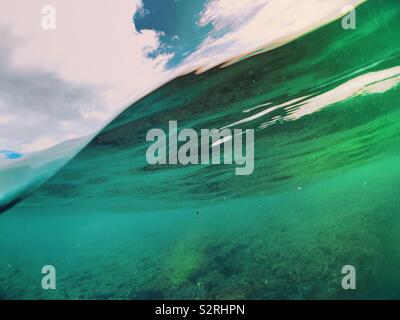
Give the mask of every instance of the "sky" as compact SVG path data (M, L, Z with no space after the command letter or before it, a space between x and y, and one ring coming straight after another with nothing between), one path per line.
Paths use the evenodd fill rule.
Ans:
M195 22L200 20L201 14L207 2L206 0L188 0L184 1L170 0L143 0L141 9L135 12L133 16L133 21L138 32L146 30L153 30L157 32L160 45L154 50L147 53L148 58L153 58L161 54L170 54L171 57L167 63L167 68L177 67L182 61L184 57L195 51L195 50L212 30L212 24L202 25Z
M44 150L64 141L89 135L99 130L132 102L179 74L195 70L200 72L265 46L270 48L282 45L343 15L344 6L360 4L362 0L145 0L28 0L2 0L0 14L0 161L21 159L27 154ZM42 8L46 5L53 5L56 15L56 30L46 30L42 29Z

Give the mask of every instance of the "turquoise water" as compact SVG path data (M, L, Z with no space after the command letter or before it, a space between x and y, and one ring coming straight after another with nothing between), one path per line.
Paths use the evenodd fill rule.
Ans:
M14 299L360 299L400 298L399 207L398 190L399 186L400 80L399 3L388 1L368 1L357 10L358 26L356 30L343 30L338 20L280 48L254 56L225 68L216 68L200 75L191 74L175 79L142 99L123 112L103 130L72 160L44 185L0 216L0 298ZM249 176L234 176L234 166L215 165L171 166L150 166L146 161L146 133L153 128L167 128L169 120L177 120L180 128L219 128L230 125L235 128L255 129L255 172ZM47 292L41 288L41 267L50 264L57 269L57 290ZM344 291L341 286L343 265L354 265L357 271L357 290Z

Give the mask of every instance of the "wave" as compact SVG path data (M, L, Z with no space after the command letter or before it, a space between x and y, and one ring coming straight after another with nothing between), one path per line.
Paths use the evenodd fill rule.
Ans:
M335 21L284 45L265 52L260 50L245 59L221 68L213 68L201 73L193 72L179 76L135 102L112 121L95 137L68 146L68 152L62 153L63 147L31 157L41 164L33 165L32 159L1 169L0 210L7 211L52 176L49 180L20 205L25 208L30 206L54 208L58 206L79 206L82 211L87 207L91 210L126 212L173 208L186 200L193 205L247 196L262 196L295 188L300 188L315 180L386 156L398 150L400 125L398 121L400 96L397 86L400 80L400 45L395 40L400 23L397 18L400 10L396 1L368 2L357 9L358 29L343 31L339 21ZM167 128L169 120L177 120L181 128L232 128L255 129L255 173L248 177L235 177L228 166L148 166L145 157L148 144L145 140L146 133L153 128ZM82 151L78 152L87 141L91 141Z

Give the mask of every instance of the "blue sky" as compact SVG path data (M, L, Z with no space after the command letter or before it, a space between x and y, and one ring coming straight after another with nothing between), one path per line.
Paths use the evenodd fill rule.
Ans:
M213 29L213 25L209 24L202 26L199 25L200 15L209 0L165 0L161 1L157 0L143 0L143 5L142 9L136 12L133 17L133 21L136 27L137 31L148 30L154 30L159 32L160 47L150 52L148 56L153 58L160 54L169 53L175 54L167 63L167 68L175 67L189 54L195 51L196 49Z
M15 152L7 150L0 150L0 158L9 159L11 160L21 158L22 156L22 154Z

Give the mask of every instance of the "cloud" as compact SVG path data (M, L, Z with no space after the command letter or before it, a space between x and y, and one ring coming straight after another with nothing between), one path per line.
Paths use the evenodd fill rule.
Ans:
M1 116L0 114L0 125L5 125L10 123L15 117L11 115L3 115Z
M10 60L12 56L12 48L15 44L8 32L0 28L0 109L0 136L3 138L1 148L5 148L27 152L44 149L64 140L67 132L60 124L66 121L76 122L69 130L79 130L82 135L87 135L97 128L98 122L84 122L80 114L97 96L96 89L69 83L48 72L17 68L11 65Z
M18 1L3 0L0 18L0 147L34 151L62 141L69 137L83 136L99 129L132 100L155 87L167 79L167 75L163 75L164 67L172 55L160 55L153 59L146 58L145 50L155 50L159 44L159 34L152 30L137 32L132 21L132 16L136 10L141 10L143 4L138 0L121 0L117 1L105 0L53 0L52 4L56 10L57 30L43 30L41 24L42 15L41 9L49 1L33 0L25 2L23 11Z
M200 18L197 25L204 26L210 23L214 26L213 33L218 32L228 27L236 27L256 14L257 11L267 4L268 0L242 0L238 1L224 0L212 0L206 4L205 8L200 14Z
M0 20L9 21L14 33L27 39L17 47L12 62L17 66L38 68L54 72L63 79L77 83L89 84L104 87L102 93L110 104L117 104L122 102L136 90L152 83L159 73L163 71L162 67L157 68L153 60L147 59L143 53L144 48L155 48L159 42L157 32L150 30L141 33L137 32L132 21L132 14L141 8L141 1L133 0L88 0L84 1L76 0L53 0L57 15L57 30L45 31L40 26L40 8L48 1L36 0L30 0L22 14L18 4L11 0L7 0L7 10L0 14ZM159 57L159 60L166 59L169 57Z

